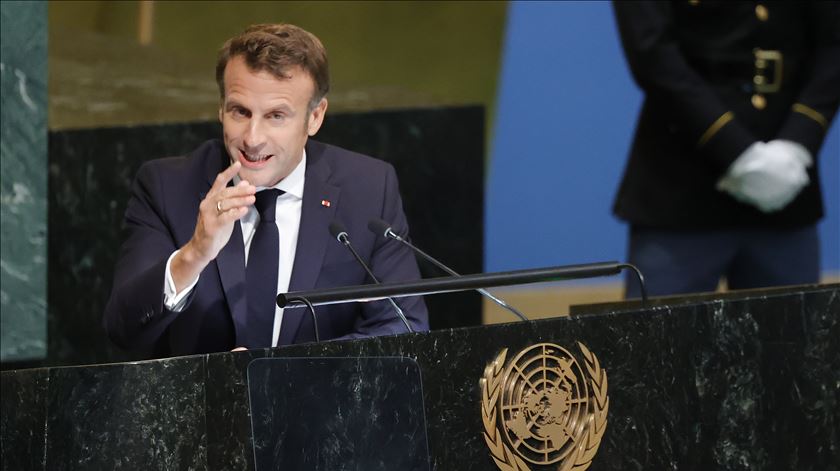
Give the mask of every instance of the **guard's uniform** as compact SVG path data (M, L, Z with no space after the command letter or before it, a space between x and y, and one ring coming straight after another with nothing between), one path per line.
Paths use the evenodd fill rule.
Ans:
M717 181L723 176L731 163L755 141L790 140L804 145L815 159L840 101L840 2L737 2L700 0L665 2L614 2L616 17L629 66L645 97L626 169L614 206L615 215L629 222L634 230L646 229L700 233L711 230L748 229L796 230L814 225L824 213L816 164L807 170L812 182L784 209L768 214L714 189Z

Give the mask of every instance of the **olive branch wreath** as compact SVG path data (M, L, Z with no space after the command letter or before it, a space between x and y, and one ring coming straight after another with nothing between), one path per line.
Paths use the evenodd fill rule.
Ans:
M583 471L590 467L606 428L609 403L609 398L607 394L608 386L606 371L602 369L596 356L581 343L577 343L584 356L586 368L590 376L594 399L593 413L587 419L585 436L564 461L559 471ZM530 471L529 467L522 458L505 444L502 434L496 426L498 398L501 392L501 382L508 349L503 349L492 363L488 364L480 381L481 395L481 409L485 440L489 448L493 459L501 471Z

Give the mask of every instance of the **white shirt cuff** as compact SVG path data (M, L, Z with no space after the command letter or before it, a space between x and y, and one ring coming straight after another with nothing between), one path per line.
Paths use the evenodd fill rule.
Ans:
M188 297L192 292L198 281L198 276L186 287L180 293L176 293L176 288L171 273L170 265L173 258L180 250L176 250L169 258L166 264L164 290L164 304L167 309L174 312L179 312L183 310L187 303Z

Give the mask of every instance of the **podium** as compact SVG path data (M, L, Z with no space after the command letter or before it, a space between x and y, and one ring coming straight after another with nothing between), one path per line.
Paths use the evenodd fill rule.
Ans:
M536 347L571 352L587 377L589 395L603 394L598 404L607 419L588 469L691 470L789 469L822 471L840 469L840 285L835 284L653 300L645 309L631 302L578 308L568 317L347 341L126 363L7 371L2 373L2 468L10 470L49 469L353 469L494 470L500 461L520 463L491 444L522 455L526 469L558 469L562 460L543 467L535 456L527 457L522 431L516 431L516 409L499 407L497 421L490 421L489 384L501 378L503 351L507 360ZM575 431L592 422L566 428L566 437L543 443L576 445ZM546 418L530 415L528 426Z

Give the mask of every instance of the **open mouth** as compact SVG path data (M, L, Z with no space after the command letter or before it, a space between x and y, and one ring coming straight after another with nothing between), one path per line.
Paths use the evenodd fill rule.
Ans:
M242 158L246 161L252 163L260 163L264 162L273 157L273 154L249 154L240 149L239 149Z

